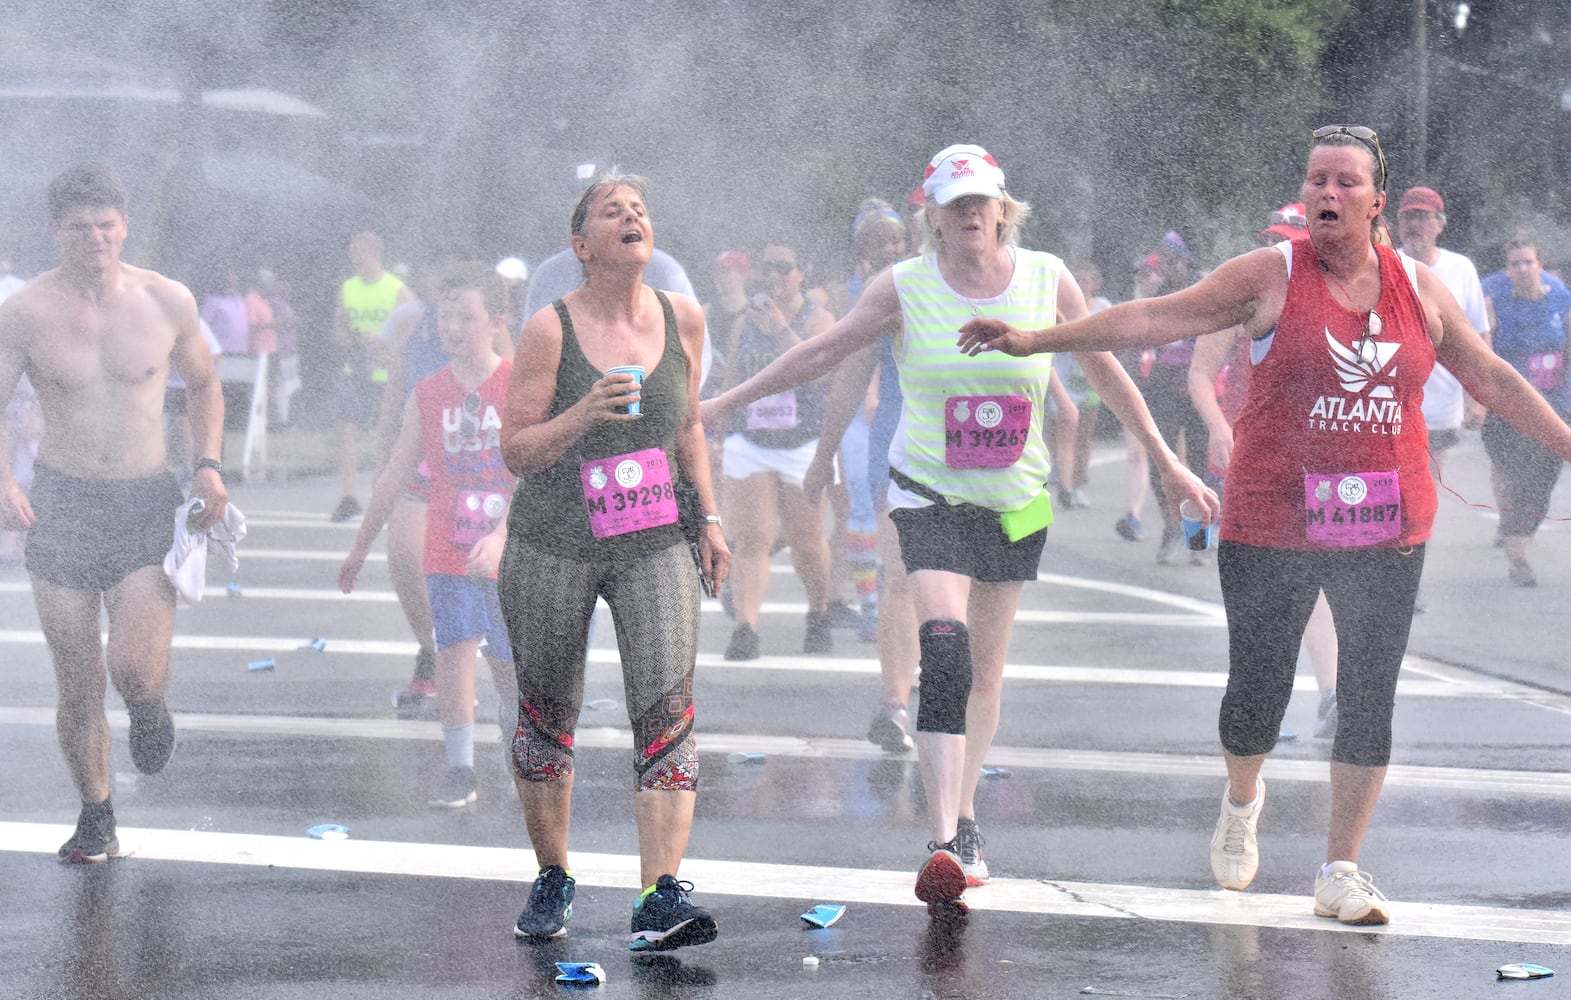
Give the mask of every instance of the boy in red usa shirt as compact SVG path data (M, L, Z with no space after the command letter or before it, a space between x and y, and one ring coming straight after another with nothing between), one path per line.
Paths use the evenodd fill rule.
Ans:
M495 331L504 321L505 294L495 273L479 265L450 272L439 285L438 324L441 345L451 362L417 385L405 408L399 436L376 482L353 546L339 570L339 584L344 593L351 592L371 546L388 517L399 494L423 463L430 475L424 567L435 627L437 700L447 759L447 773L428 801L432 808L462 808L477 798L473 759L475 685L474 662L482 640L499 698L502 733L510 735L515 725L517 697L512 653L498 600L496 577L506 535L506 516L515 483L500 452L501 414L513 363L494 352Z

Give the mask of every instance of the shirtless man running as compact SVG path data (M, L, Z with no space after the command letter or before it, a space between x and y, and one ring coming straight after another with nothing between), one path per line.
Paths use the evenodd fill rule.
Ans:
M228 502L217 459L222 437L222 398L214 364L201 336L196 301L182 284L119 260L128 230L125 186L108 166L88 163L57 176L48 187L49 224L63 261L5 301L0 310L0 409L8 402L22 374L29 376L40 398L44 427L31 502L14 483L8 464L0 463L0 523L13 530L30 530L26 562L44 635L51 651L58 684L57 735L83 804L75 833L58 851L62 862L98 862L120 853L112 807L109 731L104 708L106 675L124 698L130 718L130 750L138 770L157 774L174 754L174 726L164 700L174 620L174 592L160 565L172 541L174 514L185 498L166 467L161 411L171 363L186 382L196 468L191 490L206 503L196 525L204 530L221 517ZM101 607L108 613L108 649L100 638Z

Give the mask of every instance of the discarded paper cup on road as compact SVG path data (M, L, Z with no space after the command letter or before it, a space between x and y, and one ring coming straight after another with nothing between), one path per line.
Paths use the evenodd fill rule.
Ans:
M828 928L842 917L846 909L844 904L817 904L801 915L801 920L815 928Z
M1553 970L1532 963L1513 963L1497 968L1497 980L1518 979L1522 980L1548 978L1554 976Z
M606 980L606 973L602 966L597 963L556 962L559 973L555 978L556 982L586 985L592 985L603 984Z
M306 832L310 838L320 840L341 840L348 839L349 833L348 828L340 824L329 823L312 827Z

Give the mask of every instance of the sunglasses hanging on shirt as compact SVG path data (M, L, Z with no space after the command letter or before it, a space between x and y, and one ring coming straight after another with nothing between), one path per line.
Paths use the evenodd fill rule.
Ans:
M1377 341L1381 337L1383 325L1380 315L1372 309L1368 314L1363 335L1354 345L1359 361L1363 365L1375 365L1378 360L1378 350Z

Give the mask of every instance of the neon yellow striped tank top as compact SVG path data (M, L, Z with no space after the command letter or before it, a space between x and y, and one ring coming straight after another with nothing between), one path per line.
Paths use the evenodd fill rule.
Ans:
M890 451L891 467L938 492L952 503L970 503L1001 512L1022 509L1041 492L1050 472L1049 452L1042 432L1052 360L1051 353L1017 359L994 351L968 358L956 348L959 327L974 317L996 318L1022 328L1037 329L1055 324L1058 285L1065 268L1061 259L1048 253L1011 247L1015 271L1004 293L991 299L966 299L951 289L939 271L936 253L896 263L893 274L903 314L903 329L894 351L905 401ZM1003 468L953 467L957 460L956 417L965 418L976 405L976 397L1025 397L1032 406L1019 459ZM929 502L892 484L888 498L892 507L923 507Z

